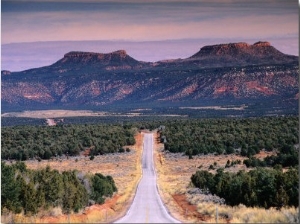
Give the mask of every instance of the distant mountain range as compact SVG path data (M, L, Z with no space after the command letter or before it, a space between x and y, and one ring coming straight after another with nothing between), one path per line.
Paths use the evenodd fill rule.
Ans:
M45 109L64 108L91 109L100 110L104 107L124 107L128 108L151 107L189 106L210 105L223 105L252 102L273 104L279 107L285 103L297 109L299 93L299 57L284 54L276 49L267 42L258 42L252 45L245 43L236 43L222 44L202 47L199 52L188 58L182 59L173 59L155 62L143 62L130 57L125 51L121 50L106 54L86 52L69 52L61 59L49 66L31 69L19 72L1 71L1 95L2 111Z

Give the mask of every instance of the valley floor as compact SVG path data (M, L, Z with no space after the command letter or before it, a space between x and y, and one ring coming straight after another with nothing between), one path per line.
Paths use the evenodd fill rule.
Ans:
M211 155L199 156L195 156L191 159L184 155L180 154L174 154L163 151L163 145L155 140L154 149L154 161L157 174L157 182L160 195L167 208L173 217L185 223L214 223L218 220L221 223L253 223L257 222L280 223L298 223L298 208L282 208L282 210L257 208L249 208L242 205L233 207L219 204L205 197L191 186L190 181L191 175L198 170L208 170L212 164L215 168L212 172L221 167L225 167L227 161L239 160L243 161L246 157L234 155L223 155L217 156ZM141 159L142 153L143 133L136 134L136 144L131 147L131 151L126 153L119 153L97 156L92 160L88 157L82 156L59 159L36 161L30 160L25 162L29 169L36 169L46 167L48 164L52 169L56 169L60 171L76 169L86 173L99 173L112 176L115 181L118 191L113 197L101 205L93 205L78 214L64 215L59 208L41 212L36 217L26 217L22 215L11 215L13 214L2 215L1 221L6 223L14 221L20 223L65 223L69 222L74 223L103 223L112 222L123 216L129 207L134 196L136 187L141 177ZM236 172L242 169L247 170L246 166L241 163L225 169L225 171ZM263 152L258 155L261 158L266 157L269 153ZM158 139L158 135L154 134L154 139ZM215 215L218 209L218 217Z

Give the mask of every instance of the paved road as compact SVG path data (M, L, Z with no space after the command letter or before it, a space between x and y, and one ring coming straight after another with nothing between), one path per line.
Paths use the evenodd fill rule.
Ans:
M131 206L127 213L123 218L119 219L116 223L180 223L176 219L172 218L168 213L161 200L157 190L156 179L156 175L154 170L153 153L153 134L149 133L145 133L144 136L143 154L142 159L142 165L143 175L137 188L137 191L135 197Z

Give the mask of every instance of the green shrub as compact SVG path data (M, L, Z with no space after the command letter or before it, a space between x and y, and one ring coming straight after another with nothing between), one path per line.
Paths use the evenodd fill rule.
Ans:
M254 206L269 208L272 207L292 206L299 207L298 195L299 177L297 169L290 169L286 172L283 172L281 168L273 169L258 168L250 171L247 173L243 171L239 171L238 173L232 173L224 172L223 169L218 169L216 174L214 175L206 171L198 171L190 177L192 182L196 187L203 189L208 189L213 194L215 194L225 199L226 203L232 206L242 204L253 207Z

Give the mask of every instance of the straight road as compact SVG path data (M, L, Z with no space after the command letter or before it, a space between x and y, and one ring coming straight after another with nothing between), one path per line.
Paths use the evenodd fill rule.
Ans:
M119 219L116 223L179 223L179 221L171 217L164 206L158 193L156 180L156 176L154 168L153 155L153 133L145 133L144 136L143 152L142 161L142 165L143 175L137 188L137 191L135 197L131 206L127 213L123 218Z

